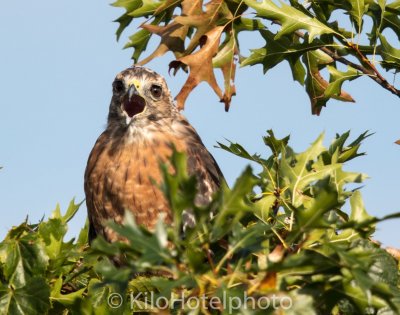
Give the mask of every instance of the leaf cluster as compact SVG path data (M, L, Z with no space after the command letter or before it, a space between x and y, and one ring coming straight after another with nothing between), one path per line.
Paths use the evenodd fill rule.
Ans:
M242 67L261 64L265 72L287 60L294 79L304 86L309 97L313 114L318 114L331 98L347 102L355 102L351 95L342 90L343 83L363 76L367 76L395 95L400 96L400 92L381 75L381 70L398 72L400 65L400 51L394 43L400 38L400 1L387 2L383 0L350 0L334 1L326 0L298 1L244 0L212 0L208 2L183 0L118 0L112 5L125 9L125 13L116 20L120 25L117 31L117 38L135 20L141 21L140 29L131 36L125 48L134 48L133 58L135 63L144 64L171 51L176 58L169 64L174 73L180 69L189 72L187 80L176 98L179 109L183 108L186 99L192 90L200 83L204 81L208 83L228 110L232 97L237 92L234 83L236 68L238 64ZM243 31L256 32L265 40L265 45L260 48L254 47L248 57L240 49L240 43L243 37L238 35ZM153 34L160 37L160 43L153 52L144 59L140 58ZM220 87L215 75L216 68L222 70L224 91ZM388 31L392 31L396 37L387 37ZM346 69L342 69L340 65L345 65Z
M397 261L370 238L379 219L367 214L358 188L350 190L345 186L357 187L367 175L343 170L344 163L361 155L359 148L367 133L347 144L349 133L337 136L328 148L323 147L323 134L304 152L297 153L288 145L289 137L277 139L271 130L262 140L272 153L268 158L247 152L241 145L233 143L219 144L221 148L255 163L261 171L257 175L250 166L243 171L232 188L222 187L207 207L195 205L196 180L186 173L186 157L181 153L175 152L171 161L175 169L173 175L164 168L164 182L162 188L170 202L175 223L167 226L160 220L155 230L151 232L136 224L133 216L127 215L123 226L110 222L110 226L124 238L125 242L109 243L98 237L89 249L87 242L87 225L76 240L64 241L68 223L80 206L72 201L64 216L58 206L50 218L37 224L24 223L11 229L0 245L0 314L129 314L142 311L181 314L227 314L232 313L257 314L398 314L400 310L400 293ZM196 219L196 225L182 231L182 213L190 208ZM258 304L254 301L270 301L276 299L276 304ZM203 299L204 303L194 303L196 298ZM165 304L154 304L160 298ZM390 218L400 216L394 213Z

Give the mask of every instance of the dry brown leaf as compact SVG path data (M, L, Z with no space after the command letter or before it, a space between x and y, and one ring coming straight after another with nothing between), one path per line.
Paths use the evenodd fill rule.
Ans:
M186 100L191 91L201 82L205 81L210 85L221 100L224 98L221 90L217 83L213 69L212 58L217 54L221 35L224 28L223 26L218 26L209 31L199 41L204 43L200 49L200 50L190 55L182 57L170 63L169 68L176 71L179 67L188 66L190 71L188 78L178 95L176 97L178 109L183 109Z
M308 91L310 98L312 109L312 115L320 115L323 106L320 105L320 101L322 101L326 99L324 92L330 83L324 79L318 70L312 72L313 87L317 87L315 89ZM355 102L355 101L350 94L343 90L342 89L340 95L332 96L332 98L346 102Z
M236 95L236 89L234 83L236 67L236 62L235 58L238 54L238 50L235 37L231 34L226 33L228 37L222 45L218 53L213 59L213 68L220 68L223 74L224 80L224 93L223 97L220 101L225 103L225 111L228 111L230 104L232 96Z
M173 52L176 58L181 57L185 51L184 42L188 32L189 26L180 23L176 21L174 21L164 26L160 26L152 24L142 24L141 27L146 30L161 37L161 41L159 45L153 53L136 64L143 65L155 58L163 55L169 51ZM202 10L202 1L183 0L181 4L183 15L192 15L201 14ZM157 14L167 9L180 1L174 0L172 1L168 0L154 12Z
M264 292L267 291L274 290L276 289L277 281L277 276L276 272L268 272L265 277L260 283L259 285L259 289Z
M332 96L332 98L342 101L347 102L352 102L354 103L355 101L351 95L345 91L343 90L342 89L340 95Z
M180 0L165 0L155 11L153 15L155 16L159 14L163 11L168 9L174 6L180 2L182 1ZM185 1L187 2L191 2L193 3L195 1Z
M205 5L205 11L192 10L190 14L182 14L181 16L177 16L173 19L178 23L191 27L195 27L196 31L191 40L184 54L190 54L197 46L199 42L201 37L216 26L216 22L223 18L230 21L233 17L231 13L227 8L223 0L212 0Z
M235 73L236 69L236 65L233 61L230 63L226 63L221 69L223 73L224 79L224 85L225 87L224 94L221 100L225 105L225 111L228 112L229 110L232 97L236 95L236 88L234 84Z
M400 139L396 141L395 140L395 144L396 144L400 145Z
M400 250L396 248L390 247L386 247L385 250L398 261L400 261Z
M173 22L165 26L161 26L149 24L145 24L141 26L143 29L147 30L152 33L159 35L161 37L161 41L159 45L153 53L138 63L139 65L143 65L149 62L155 58L163 55L169 51L173 52L176 58L178 58L183 55L184 49L184 40L187 34L189 27L180 24Z
M161 37L161 42L153 52L147 57L139 62L138 65L143 65L149 62L155 58L161 56L170 51L174 53L176 60L170 63L170 70L174 69L176 74L177 69L182 68L185 70L189 68L190 72L189 77L176 98L179 109L183 109L185 101L189 94L200 82L205 81L211 86L222 102L224 102L226 111L228 110L232 96L236 93L234 81L236 66L234 58L237 53L236 41L234 39L231 46L222 45L220 52L220 57L217 61L218 65L214 65L212 60L218 53L220 39L224 26L216 26L232 19L232 14L223 0L212 0L205 4L205 11L203 11L203 1L193 1L185 0L180 3L183 12L179 16L175 16L172 22L166 25L162 26L151 24L143 24L141 27L146 30ZM219 67L223 73L225 90L223 94L217 83L213 68ZM157 9L156 13L160 14L167 9L176 7L179 1L175 0L168 0ZM192 27L197 31L193 35L187 48L185 50L185 39L189 31ZM192 54L199 44L200 50Z
M268 259L272 262L276 263L281 261L282 260L285 253L285 249L284 249L283 245L280 244L276 246L272 252L268 254Z

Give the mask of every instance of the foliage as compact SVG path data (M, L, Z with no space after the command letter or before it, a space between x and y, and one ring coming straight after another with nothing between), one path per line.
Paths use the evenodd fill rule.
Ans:
M230 313L255 314L398 314L400 310L400 294L397 262L386 252L370 240L376 222L380 220L367 214L358 188L353 187L365 179L366 175L343 170L344 163L361 155L359 151L360 144L368 135L364 133L350 144L346 144L349 134L338 135L328 148L324 148L322 135L304 152L296 153L288 145L289 137L278 139L269 130L263 141L273 154L268 158L249 153L239 144L220 144L221 148L255 163L261 171L256 175L250 166L243 171L231 190L224 186L216 195L209 206L199 208L194 201L196 187L194 177L187 176L185 156L175 151L172 161L176 171L173 175L165 171L163 189L166 193L174 213L174 225L165 226L160 220L155 231L150 232L137 225L132 217L127 215L123 226L111 223L109 225L125 238L125 242L111 244L98 237L89 249L87 242L87 225L76 240L64 241L68 222L74 216L80 205L72 202L63 216L58 206L49 219L36 224L23 223L11 229L0 245L0 314L130 314L141 310L180 314L226 314ZM192 209L197 221L196 225L182 233L180 218L184 209ZM118 268L113 261L121 263ZM353 190L346 188L350 183Z
M352 96L342 90L342 83L367 76L395 95L400 96L400 92L381 75L382 70L397 72L400 68L400 51L395 45L400 37L400 1L372 0L352 0L332 1L324 0L302 1L291 0L286 3L282 1L261 0L212 0L208 2L183 0L117 0L113 5L124 9L125 13L116 20L120 25L117 31L117 39L132 21L140 20L140 30L131 35L125 48L134 48L133 59L136 64L144 64L171 51L176 59L170 63L170 70L182 69L190 72L186 82L176 98L179 108L183 108L186 99L190 93L202 81L208 82L228 111L232 96L236 93L234 82L237 63L242 67L259 64L263 65L264 73L284 61L289 63L294 79L304 86L310 98L312 113L319 114L321 110L331 98L354 103ZM243 56L240 46L243 31L260 33L266 44L260 48L253 47L249 56ZM140 59L154 33L160 37L160 43L153 52L144 59ZM217 67L221 70L224 78L224 93L220 88L214 72ZM341 69L341 65L345 65L347 69ZM396 35L390 37L390 31ZM329 73L329 79L324 77Z

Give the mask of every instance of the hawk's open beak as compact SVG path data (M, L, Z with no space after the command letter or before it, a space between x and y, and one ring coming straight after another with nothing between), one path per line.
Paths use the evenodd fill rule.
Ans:
M128 97L130 101L133 96L134 95L139 95L139 94L135 86L135 85L132 84L129 88L128 91Z
M136 88L135 85L132 84L129 88L124 98L123 103L123 109L127 114L129 117L133 117L135 115L140 113L144 110L146 103L143 97L140 96L139 93Z

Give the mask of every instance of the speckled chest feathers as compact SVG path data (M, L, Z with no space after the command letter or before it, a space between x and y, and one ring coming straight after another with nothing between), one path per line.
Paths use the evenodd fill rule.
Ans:
M179 151L185 152L188 158L187 166L189 174L196 174L198 181L198 195L195 200L201 205L209 202L213 193L217 190L223 180L219 167L193 128L174 106L169 91L163 78L149 69L141 67L132 67L118 74L113 84L113 96L111 102L107 127L97 140L90 154L85 173L85 191L90 227L90 240L100 234L111 242L120 238L105 225L109 219L121 224L126 210L132 212L137 223L153 229L161 213L166 222L170 223L172 218L168 203L159 188L162 178L159 164L169 160L174 147Z

